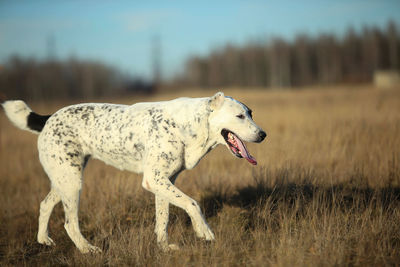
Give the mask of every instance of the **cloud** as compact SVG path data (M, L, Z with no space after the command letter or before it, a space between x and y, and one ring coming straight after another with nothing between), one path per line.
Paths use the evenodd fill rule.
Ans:
M159 27L165 23L169 19L173 17L177 12L170 10L153 10L151 11L142 11L131 13L123 13L118 15L117 18L118 21L123 24L122 26L126 29L131 32L142 32L151 30Z

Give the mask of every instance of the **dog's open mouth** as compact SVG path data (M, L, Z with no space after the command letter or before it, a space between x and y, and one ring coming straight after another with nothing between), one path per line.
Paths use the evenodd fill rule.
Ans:
M221 130L221 134L224 138L226 142L232 153L236 156L240 158L244 158L252 164L256 166L257 162L255 158L251 156L247 149L247 148L242 140L236 135L232 132L226 129Z

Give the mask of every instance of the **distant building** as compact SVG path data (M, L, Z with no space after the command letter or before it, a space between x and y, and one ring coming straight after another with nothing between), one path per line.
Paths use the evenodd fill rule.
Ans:
M374 72L374 85L378 88L384 89L388 88L392 88L398 86L400 86L400 75L399 71L395 70L379 70Z

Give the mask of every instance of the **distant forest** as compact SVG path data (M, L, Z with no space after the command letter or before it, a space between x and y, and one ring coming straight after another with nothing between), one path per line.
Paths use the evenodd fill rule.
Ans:
M248 43L243 46L228 45L214 50L208 55L204 57L193 56L187 60L182 80L188 85L206 87L234 86L269 87L287 87L320 84L349 83L371 82L375 70L399 70L400 56L400 42L399 33L396 26L393 22L388 22L385 29L380 29L376 27L364 27L360 33L349 27L345 36L340 38L332 34L321 34L314 39L304 34L300 34L291 42L278 38L274 38L265 42Z
M39 61L29 58L23 58L16 56L12 56L0 69L0 93L3 93L9 99L14 99L18 98L34 100L53 99L92 99L97 97L110 96L119 96L135 92L148 93L153 90L153 84L139 79L130 77L113 67L100 62L80 60L72 58L65 61L51 60Z
M8 98L37 99L81 99L108 96L119 96L131 93L152 93L161 85L167 88L190 87L225 87L230 86L253 87L294 87L318 84L353 83L371 82L375 70L400 70L400 38L397 27L394 22L388 22L386 27L382 29L375 27L364 27L360 32L350 28L344 36L339 37L333 34L321 34L315 37L311 37L305 34L300 34L291 41L278 38L273 38L264 42L252 42L239 46L229 44L214 50L206 56L191 56L185 63L185 71L172 80L157 84L123 74L118 70L103 63L73 59L63 61L53 60L40 61L30 58L12 57L6 62L0 66L0 93L5 94Z

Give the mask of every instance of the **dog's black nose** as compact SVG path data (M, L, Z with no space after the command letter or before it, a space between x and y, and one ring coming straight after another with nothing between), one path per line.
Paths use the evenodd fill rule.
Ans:
M259 132L260 142L264 140L267 135L266 132L262 131Z

